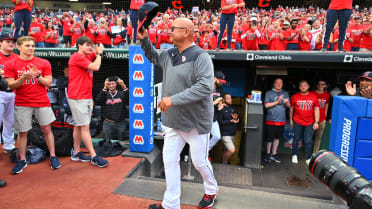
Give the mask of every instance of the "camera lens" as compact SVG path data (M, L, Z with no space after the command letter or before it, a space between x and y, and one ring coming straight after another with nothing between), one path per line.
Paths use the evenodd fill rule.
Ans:
M329 187L333 192L342 198L349 203L351 203L353 198L357 195L359 191L371 183L363 177L358 171L351 167L332 152L322 150L317 153L313 154L312 158L309 165L309 169L311 173L323 183Z

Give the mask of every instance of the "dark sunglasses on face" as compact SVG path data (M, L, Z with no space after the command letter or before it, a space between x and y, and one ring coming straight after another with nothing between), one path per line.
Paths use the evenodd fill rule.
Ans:
M188 28L182 27L177 27L173 26L169 29L173 32L175 29L186 29Z

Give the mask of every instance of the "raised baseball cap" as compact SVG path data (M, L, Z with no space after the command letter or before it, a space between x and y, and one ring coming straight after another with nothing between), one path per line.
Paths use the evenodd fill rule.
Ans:
M371 80L372 80L372 71L367 71L365 72L359 77L364 78Z
M143 26L145 29L148 29L149 25L150 25L152 20L157 14L159 10L159 5L155 2L153 2L149 1L151 2L147 2L140 7L138 11L138 19L140 22L138 26L138 30L141 31Z
M7 40L12 40L16 41L18 39L14 37L12 33L4 33L0 35L0 41Z
M215 77L222 83L227 83L226 79L225 81L225 76L223 72L220 71L216 71L218 72L215 72Z

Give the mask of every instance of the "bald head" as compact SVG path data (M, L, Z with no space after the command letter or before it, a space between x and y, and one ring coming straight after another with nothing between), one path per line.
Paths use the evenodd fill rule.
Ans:
M179 18L174 21L174 25L186 27L189 31L194 31L194 25L192 21L190 19L186 18Z

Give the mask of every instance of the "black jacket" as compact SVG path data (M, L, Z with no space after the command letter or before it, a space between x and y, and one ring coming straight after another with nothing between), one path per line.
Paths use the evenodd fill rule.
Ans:
M7 91L8 87L8 84L6 80L1 75L0 78L0 91Z
M217 88L213 90L213 101L215 101L218 97L222 97L224 96L224 92L222 88L222 87L218 88ZM213 122L217 121L218 119L218 115L219 113L218 108L218 104L216 105L214 105L214 111Z
M221 136L235 136L236 132L236 126L237 124L231 122L232 118L233 120L232 114L237 113L233 107L231 106L224 106L224 108L220 111L218 115L219 117L218 121L220 126Z
M97 105L102 105L103 113L103 117L106 119L117 122L124 120L127 116L128 115L127 102L126 94L125 92L121 90L117 90L117 93L112 96L109 92L108 90L101 90L97 97L96 96L96 101Z

